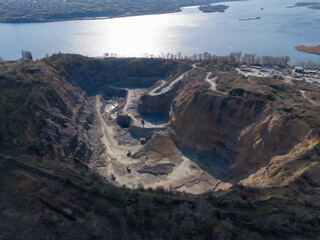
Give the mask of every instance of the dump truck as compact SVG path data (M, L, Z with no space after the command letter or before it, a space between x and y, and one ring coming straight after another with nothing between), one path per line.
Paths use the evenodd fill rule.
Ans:
M115 175L111 173L110 176L110 180L115 181L116 180L116 176Z

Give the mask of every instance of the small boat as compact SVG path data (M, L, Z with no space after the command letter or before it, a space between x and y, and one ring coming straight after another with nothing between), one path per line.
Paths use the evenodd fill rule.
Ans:
M261 19L261 17L250 17L246 18L239 18L240 21L251 20Z

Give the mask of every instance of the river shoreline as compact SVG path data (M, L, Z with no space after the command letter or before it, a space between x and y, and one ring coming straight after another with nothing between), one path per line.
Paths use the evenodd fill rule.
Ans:
M157 8L153 5L153 9L127 12L121 10L121 8L119 12L112 12L104 10L100 11L77 12L77 11L57 13L53 12L52 13L48 12L43 15L36 15L36 13L22 15L16 18L9 15L4 17L0 15L0 23L14 24L33 23L39 23L56 22L67 21L86 20L90 20L109 19L129 17L140 16L154 15L163 14L167 14L180 12L186 7L198 7L204 3L208 5L217 3L224 2L245 1L243 0L206 0L202 1L192 0L190 3L178 4L175 6L168 7L167 9L163 9ZM1 4L0 7L1 10Z

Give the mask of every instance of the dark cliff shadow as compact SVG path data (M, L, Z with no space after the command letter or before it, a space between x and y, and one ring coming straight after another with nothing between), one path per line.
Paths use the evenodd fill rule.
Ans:
M228 160L224 159L217 155L215 155L209 152L205 151L198 150L194 151L187 149L179 149L182 153L183 155L196 164L204 171L206 172L215 178L219 180L226 181L232 184L234 183L229 181L228 180L231 174L230 171L230 164Z

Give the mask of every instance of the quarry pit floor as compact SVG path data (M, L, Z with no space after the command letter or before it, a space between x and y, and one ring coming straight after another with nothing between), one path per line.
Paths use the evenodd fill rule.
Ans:
M101 140L105 147L105 151L101 154L101 158L90 163L90 167L100 174L100 175L119 186L125 185L130 188L142 187L155 189L159 187L196 194L223 189L229 188L231 184L214 177L210 172L212 159L205 156L201 156L196 153L189 155L184 155L174 143L170 137L169 130L167 124L162 122L150 122L146 121L143 127L141 123L142 118L138 111L138 101L143 94L161 95L171 90L176 83L182 80L189 72L184 72L165 86L165 81L159 80L156 88L121 88L127 91L124 102L116 107L109 108L105 111L105 101L101 94L96 95L95 100L95 108L102 133ZM117 124L114 116L120 112L129 115L133 120L130 128L122 128ZM140 137L147 137L146 144L140 144ZM208 81L209 74L205 81ZM131 153L129 157L128 152Z

